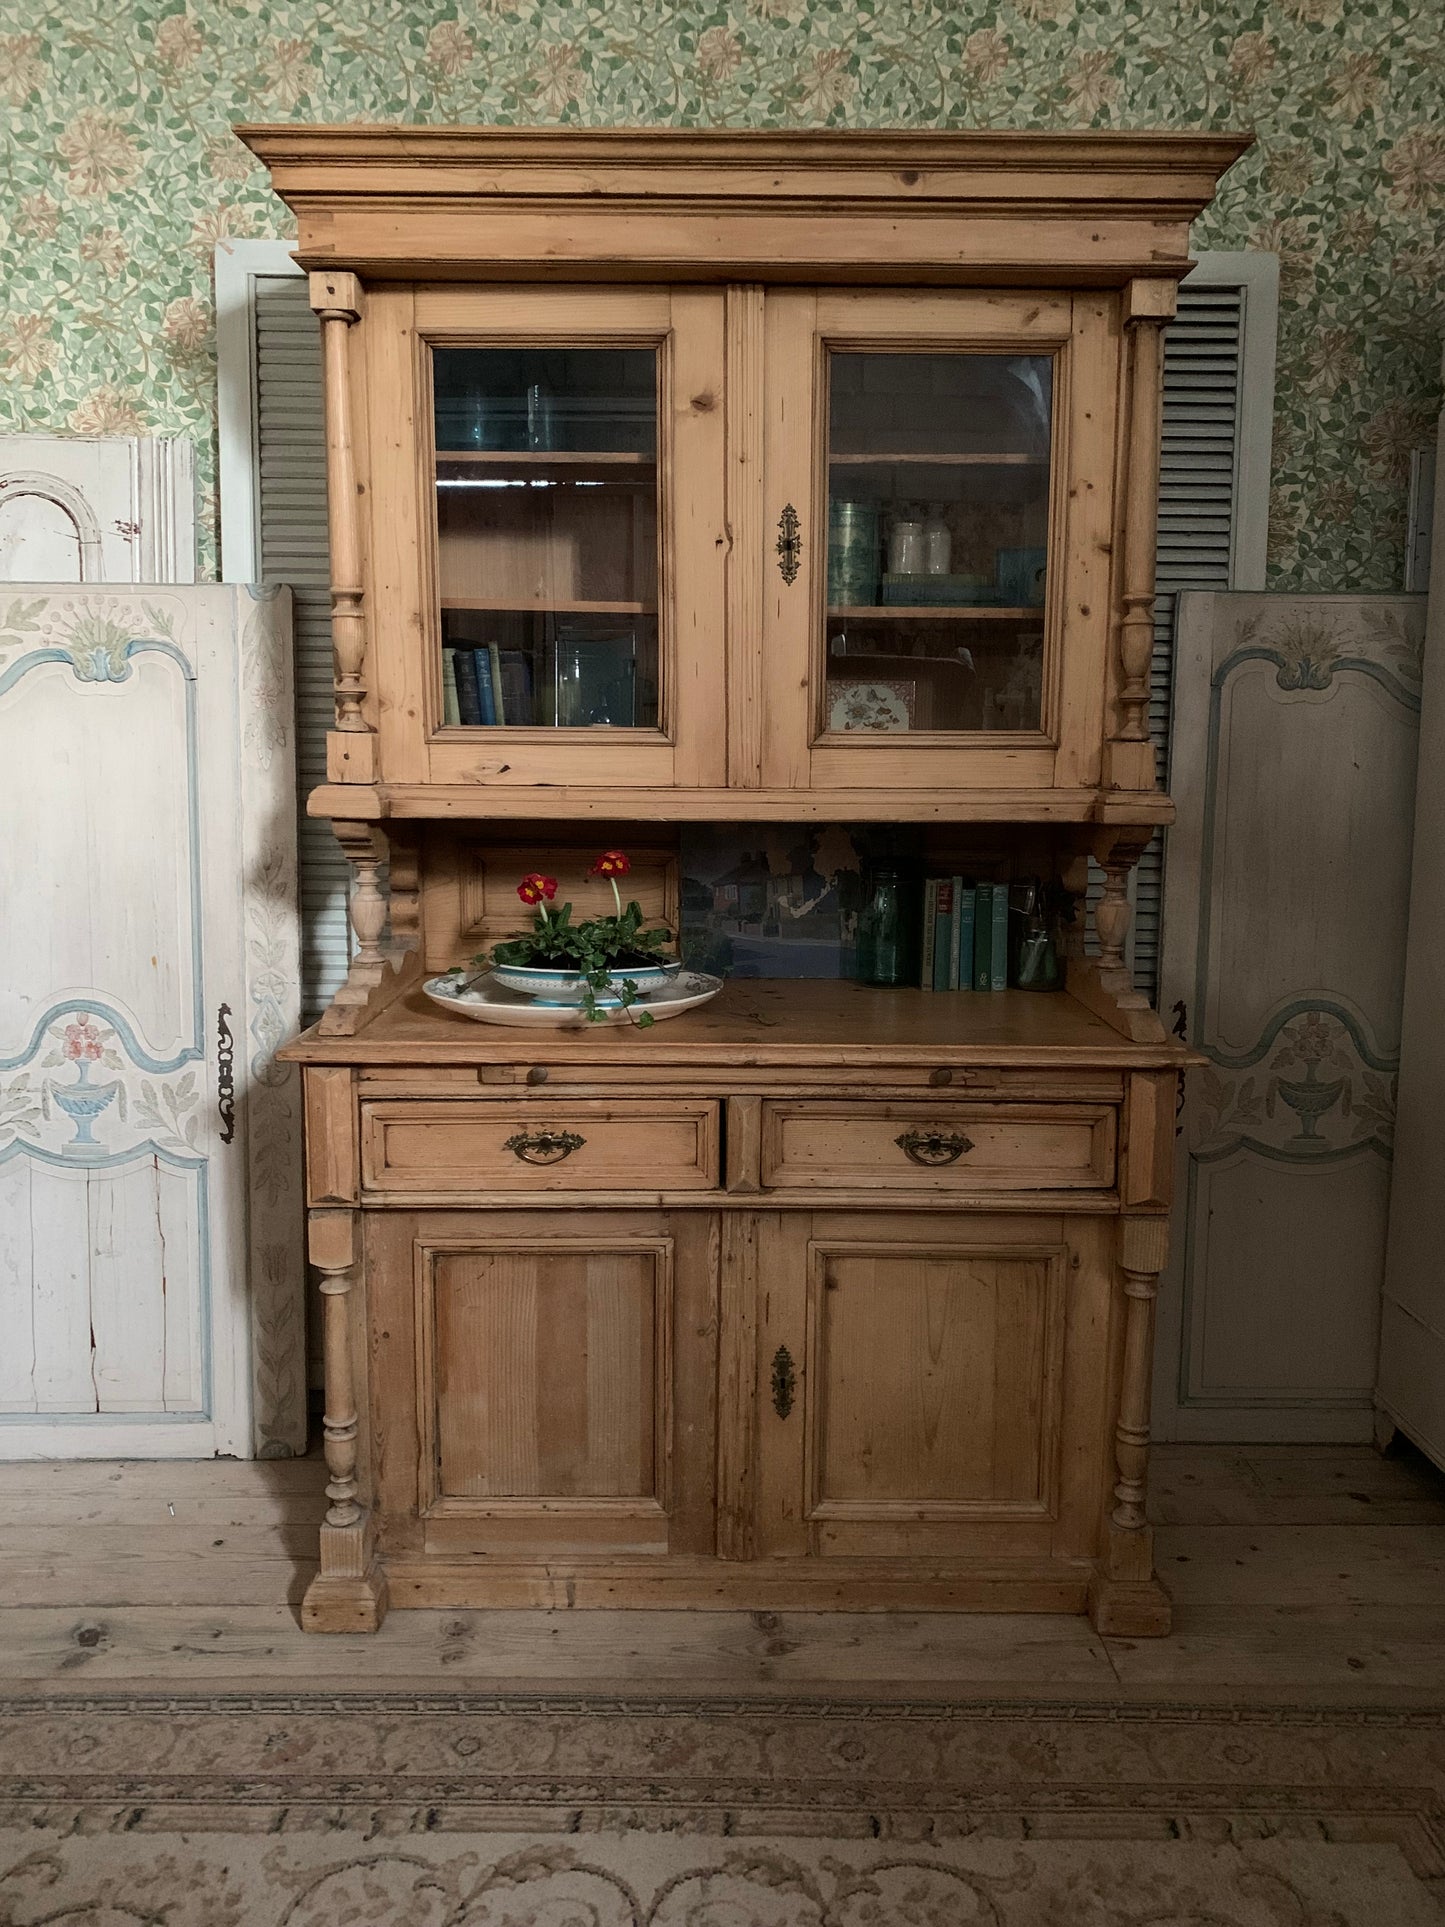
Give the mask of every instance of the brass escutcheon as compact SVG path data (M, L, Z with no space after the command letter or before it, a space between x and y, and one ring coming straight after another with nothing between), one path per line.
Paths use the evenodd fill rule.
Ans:
M786 1346L780 1346L772 1361L771 1382L772 1400L774 1411L780 1419L786 1419L793 1408L796 1384L794 1363Z

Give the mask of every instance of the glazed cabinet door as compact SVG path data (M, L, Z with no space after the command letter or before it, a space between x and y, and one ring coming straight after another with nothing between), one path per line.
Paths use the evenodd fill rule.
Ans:
M712 1549L717 1236L710 1213L520 1212L371 1213L368 1244L378 1436L376 1459L384 1534L430 1553L489 1554L493 1559L707 1553Z
M371 290L364 323L373 488L371 572L383 761L390 780L474 785L691 786L723 782L724 357L722 292L703 288L416 288Z
M1100 777L1107 655L1120 325L1115 295L789 290L769 291L765 303L765 580L761 781L765 788L1049 789L1091 787Z
M1106 1481L1111 1285L1107 1222L1047 1215L941 1215L894 1211L872 1214L782 1213L761 1217L758 1247L758 1437L756 1550L759 1557L1082 1557L1089 1551Z

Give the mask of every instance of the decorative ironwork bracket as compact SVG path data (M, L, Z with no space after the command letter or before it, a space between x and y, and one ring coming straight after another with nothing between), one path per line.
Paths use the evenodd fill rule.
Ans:
M793 1360L786 1346L780 1346L772 1361L771 1382L772 1400L774 1411L780 1419L786 1419L793 1408L796 1386L796 1378Z
M217 1009L217 1107L221 1122L220 1142L228 1145L233 1142L235 1134L234 1061L234 1037L227 1020L232 1008L224 1002Z
M802 549L801 538L801 525L796 509L789 502L784 508L779 520L776 550L779 560L779 569L785 584L790 585L795 581L799 573Z

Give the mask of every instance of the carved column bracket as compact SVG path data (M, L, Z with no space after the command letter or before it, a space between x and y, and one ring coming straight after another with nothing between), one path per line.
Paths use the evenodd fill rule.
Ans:
M362 285L353 273L313 272L310 277L310 303L321 325L328 476L328 511L336 714L335 729L328 743L328 779L340 783L369 783L375 780L374 737L362 711L367 689L367 643L363 577L364 547L356 460L351 365L351 330L362 316Z
M1171 1605L1153 1570L1152 1530L1145 1515L1154 1339L1154 1319L1159 1275L1167 1260L1168 1220L1161 1216L1122 1218L1120 1226L1119 1264L1126 1304L1123 1360L1115 1435L1116 1479L1105 1554L1091 1587L1090 1609L1097 1631L1136 1637L1160 1636L1170 1631Z
M1123 313L1126 328L1125 451L1120 521L1122 562L1115 630L1116 715L1109 744L1105 780L1110 787L1145 791L1157 789L1157 776L1148 731L1149 670L1153 647L1157 496L1162 411L1164 327L1175 311L1178 293L1173 281L1136 279L1125 288Z
M1077 938L1068 956L1068 983L1071 994L1122 1034L1137 1042L1164 1042L1166 1032L1144 993L1135 989L1127 964L1125 948L1132 915L1128 894L1128 877L1153 833L1143 826L1093 833L1091 853L1104 872L1104 894L1093 910L1093 923L1100 950L1096 958L1081 954ZM1088 871L1079 857L1065 879L1076 892L1083 889Z
M359 1261L357 1214L347 1210L313 1211L308 1226L309 1257L319 1273L324 1312L323 1333L325 1400L323 1429L329 1506L320 1534L320 1569L302 1602L302 1626L309 1631L375 1631L380 1624L387 1606L385 1581L377 1564L371 1519L360 1498L357 1471L359 1419L353 1358L359 1335L353 1328L353 1296Z
M346 981L340 986L318 1027L323 1035L353 1035L372 1015L410 984L420 969L418 880L414 847L400 845L392 855L392 942L383 944L389 915L388 893L381 888L380 871L388 859L388 840L372 823L333 821L332 828L356 876L347 909L356 944Z

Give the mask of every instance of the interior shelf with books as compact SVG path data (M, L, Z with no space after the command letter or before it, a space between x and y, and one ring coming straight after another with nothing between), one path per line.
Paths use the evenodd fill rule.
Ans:
M437 348L433 355L443 727L612 729L655 728L658 715L658 507L656 460L656 353L643 348Z

